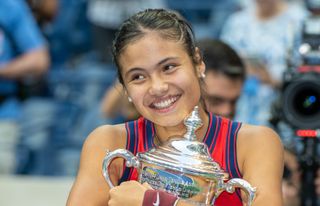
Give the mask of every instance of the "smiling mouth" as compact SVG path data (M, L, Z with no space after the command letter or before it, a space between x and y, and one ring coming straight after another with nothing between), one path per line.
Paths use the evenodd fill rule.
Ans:
M154 109L161 110L166 109L173 105L180 97L182 95L175 95L177 96L173 96L169 98L163 99L160 101L155 102L150 105L150 107Z

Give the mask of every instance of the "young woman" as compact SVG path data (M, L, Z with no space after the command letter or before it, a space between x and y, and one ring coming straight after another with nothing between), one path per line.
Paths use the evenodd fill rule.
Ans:
M126 148L134 153L143 152L163 142L167 141L170 136L181 136L186 132L183 120L198 104L200 108L199 114L204 124L197 132L198 141L204 141L208 146L213 158L229 173L231 178L238 177L245 179L253 186L257 188L257 193L253 206L282 206L281 182L283 163L282 145L277 135L271 130L267 128L242 124L218 117L206 112L201 102L202 80L205 69L199 50L195 45L192 29L189 24L176 13L160 9L139 12L123 23L114 41L113 52L115 62L118 68L119 78L129 97L142 117L135 121L113 126L103 126L98 128L90 134L83 147L79 172L70 194L67 206L95 205L124 206L145 205L146 191L150 191L148 185L142 185L136 181L127 181L136 179L136 172L131 168L125 168L123 159L117 159L110 164L109 173L114 185L120 185L110 189L102 174L102 163L107 150ZM221 194L216 202L217 206L235 206L242 205L240 194ZM179 200L173 204L180 205L188 205L188 203Z

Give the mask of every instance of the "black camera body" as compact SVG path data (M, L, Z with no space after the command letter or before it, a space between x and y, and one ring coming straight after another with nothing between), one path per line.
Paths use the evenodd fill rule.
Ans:
M302 172L301 176L302 182L300 190L300 206L319 206L319 201L314 182L320 163L319 153L320 121L320 0L306 0L306 5L312 15L304 21L303 29L301 35L301 40L299 46L299 51L300 57L298 61L294 59L289 61L287 70L283 76L283 85L281 91L281 97L276 114L277 118L275 118L276 122L283 120L296 132L296 136L301 137L303 145L303 150L298 153L298 159ZM298 62L296 65L291 62Z

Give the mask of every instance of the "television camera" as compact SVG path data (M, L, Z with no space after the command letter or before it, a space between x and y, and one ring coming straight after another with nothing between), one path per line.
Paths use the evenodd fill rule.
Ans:
M320 136L320 0L305 0L306 5L311 14L304 22L298 49L299 53L299 61L295 64L288 62L288 68L283 77L283 85L281 91L281 95L278 112L278 121L285 121L293 130L297 137L301 138L303 144L303 148L301 152L297 154L302 172L301 181L301 206L315 206L319 205L318 199L315 190L314 180L320 164L319 154L320 150L318 143Z

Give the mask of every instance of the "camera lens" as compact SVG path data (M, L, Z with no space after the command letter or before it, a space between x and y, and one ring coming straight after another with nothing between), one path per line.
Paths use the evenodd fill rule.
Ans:
M318 91L313 88L303 88L303 89L297 92L293 99L294 108L299 115L306 116L314 115L320 111L320 103L319 98L320 96L319 91Z
M296 128L305 129L320 129L320 83L317 76L302 75L297 81L290 82L290 84L284 89L283 96L283 114L287 122L292 126Z

